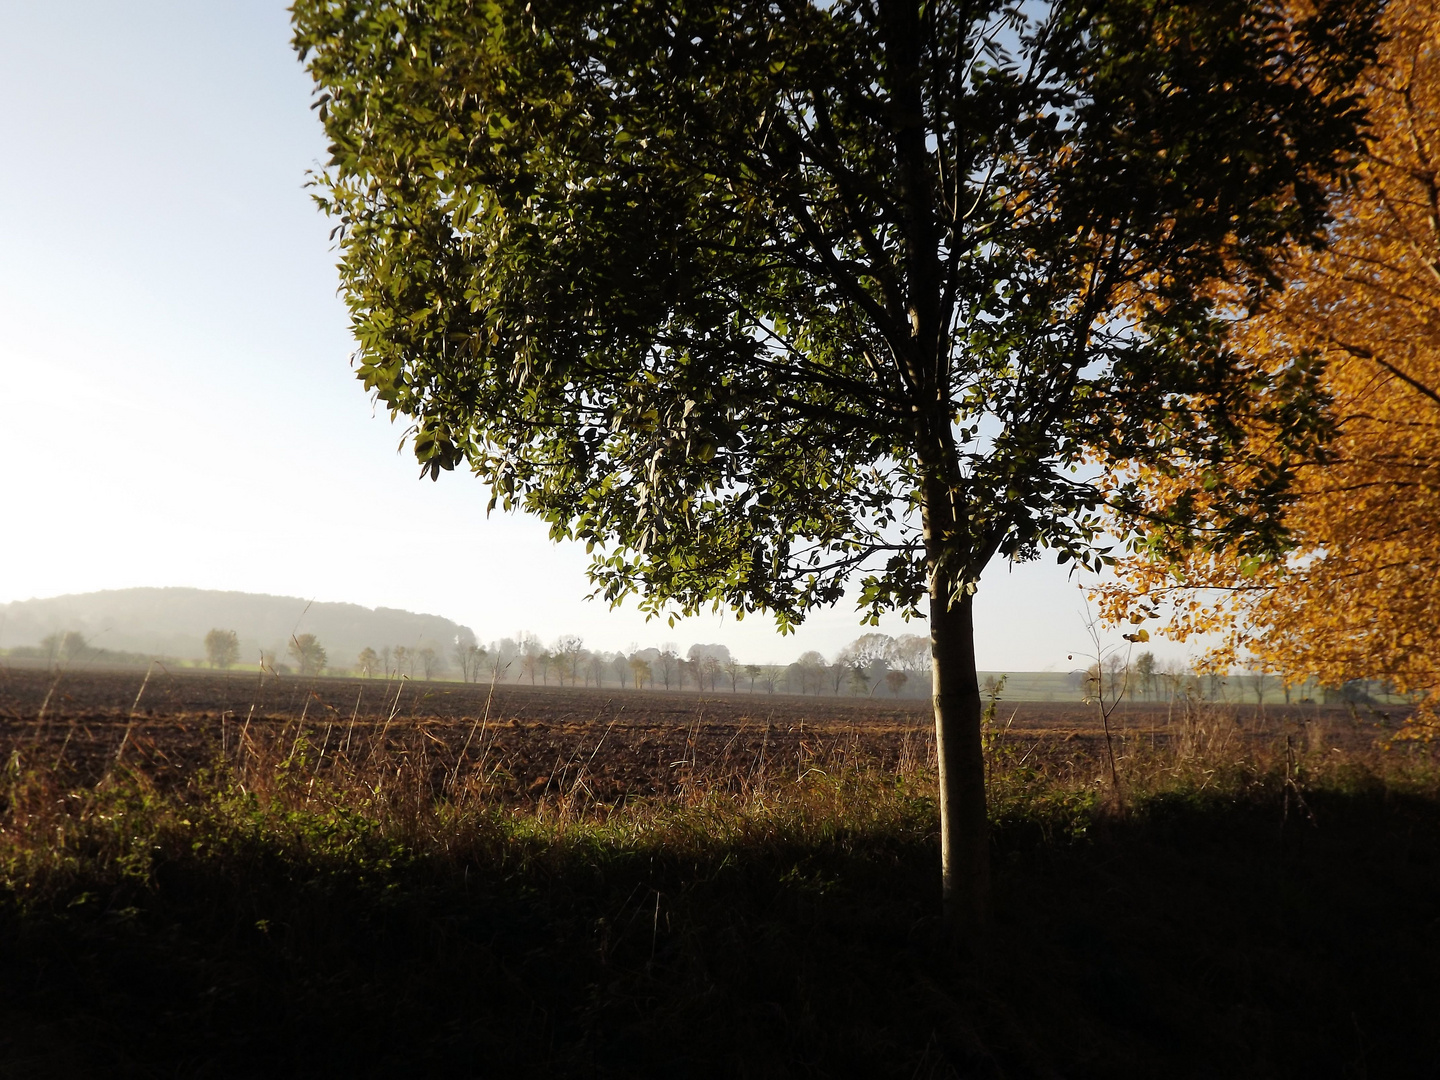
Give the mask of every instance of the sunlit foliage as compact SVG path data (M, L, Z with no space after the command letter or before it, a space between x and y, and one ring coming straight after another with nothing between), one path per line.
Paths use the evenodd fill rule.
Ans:
M1440 680L1440 273L1440 6L1433 0L1401 0L1390 5L1381 63L1367 78L1370 138L1357 180L1333 193L1335 217L1329 250L1301 252L1284 269L1289 285L1238 335L1244 351L1273 370L1321 362L1314 392L1330 400L1331 439L1323 452L1299 468L1286 520L1295 546L1281 560L1159 528L1124 566L1122 583L1106 589L1107 613L1121 622L1173 604L1170 634L1221 633L1212 661L1233 664L1247 655L1293 681L1312 676L1332 686L1357 678L1383 678L1399 691L1432 699ZM1151 472L1150 510L1162 516L1181 480ZM1218 492L1237 477L1226 472L1210 481ZM1258 467L1283 465L1274 454Z

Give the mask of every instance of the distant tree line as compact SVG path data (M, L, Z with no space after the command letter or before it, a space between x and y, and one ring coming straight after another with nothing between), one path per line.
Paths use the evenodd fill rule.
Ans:
M819 652L807 651L791 664L744 663L721 644L694 644L683 655L676 644L613 651L586 648L581 636L566 634L547 644L531 633L484 642L458 637L447 658L431 647L411 648L401 645L362 649L356 660L356 674L366 678L417 678L458 677L467 683L504 682L541 686L648 689L874 696L878 692L928 691L929 639L919 635L892 636L876 633L864 634L828 660Z
M148 654L102 648L91 644L83 633L74 630L53 633L43 638L38 646L17 646L6 650L6 655L11 659L38 660L53 666L70 667L87 664L119 666L146 665L156 658Z

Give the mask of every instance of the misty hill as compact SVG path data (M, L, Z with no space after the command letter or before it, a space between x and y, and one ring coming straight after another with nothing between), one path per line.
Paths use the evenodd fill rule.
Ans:
M234 630L239 636L241 662L252 664L263 650L274 651L282 661L291 633L314 633L327 651L333 667L352 668L361 649L403 645L409 650L431 646L447 658L456 639L474 640L470 629L438 616L342 603L308 602L302 598L184 588L132 588L27 600L0 605L0 648L37 645L49 634L80 631L91 645L108 650L187 658L204 658L204 635L213 628Z

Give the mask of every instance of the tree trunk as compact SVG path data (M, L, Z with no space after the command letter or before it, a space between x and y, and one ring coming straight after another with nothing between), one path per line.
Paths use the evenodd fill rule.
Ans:
M982 744L982 706L975 658L973 628L973 594L952 598L952 589L932 558L930 572L930 623L941 830L942 891L945 917L961 943L973 948L982 944L989 918L990 865L984 759Z

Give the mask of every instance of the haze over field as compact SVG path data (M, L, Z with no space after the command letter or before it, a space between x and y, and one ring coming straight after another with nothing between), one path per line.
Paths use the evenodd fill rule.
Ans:
M470 629L442 617L386 608L372 609L352 604L310 602L300 598L180 588L137 588L0 604L0 648L36 645L49 635L80 632L91 646L107 650L195 659L205 658L205 636L213 629L233 630L239 638L239 663L254 664L262 651L285 659L287 644L298 633L314 634L329 653L332 667L353 668L356 656L366 647L381 648L397 645L416 650L429 646L448 655L457 639L475 640Z
M441 614L489 639L528 629L547 641L569 632L618 649L679 639L723 643L739 656L789 658L811 648L830 656L864 631L850 602L813 615L793 639L780 639L768 618L696 617L675 628L591 601L580 546L551 544L541 523L521 516L484 515L487 492L465 475L419 484L412 459L393 452L402 432L374 410L345 362L352 349L325 221L304 191L305 175L325 158L324 134L310 109L311 84L294 57L284 2L105 5L23 5L8 13L9 53L0 86L17 107L0 114L0 196L15 209L0 225L7 258L0 263L0 458L6 469L8 528L0 536L0 602L140 586L176 586L282 595ZM991 670L1068 670L1068 654L1090 649L1077 580L1051 563L991 567L977 597L977 660ZM922 629L892 617L879 628L894 636ZM1157 655L1183 657L1189 649L1157 643Z

